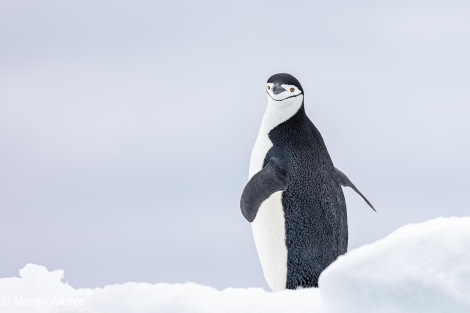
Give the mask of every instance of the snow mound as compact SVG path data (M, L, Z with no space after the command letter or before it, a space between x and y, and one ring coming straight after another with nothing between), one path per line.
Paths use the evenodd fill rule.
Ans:
M162 312L166 313L181 312L202 312L206 313L241 312L273 313L280 312L364 313L368 312L381 313L439 312L470 313L470 218L440 218L423 223L404 226L380 241L354 250L341 257L323 272L320 278L320 289L287 290L273 293L258 288L217 290L213 288L192 283L178 284L153 284L132 282L91 289L76 289L62 281L65 273L61 270L49 271L44 266L29 264L20 270L20 277L0 278L0 312L55 313L69 312L86 313L117 312Z
M87 289L75 289L66 283L62 282L63 274L62 270L50 272L43 266L28 263L20 272L20 278L6 278L0 279L0 312L55 313L64 312L91 313L114 312L127 312L152 313L156 312L169 313L193 312L197 313L248 312L272 312L276 313L293 311L298 312L317 312L321 304L319 289L308 289L296 291L287 290L276 293L267 292L260 288L237 289L231 288L220 291L213 288L192 283L176 284L170 284L162 283L154 284L130 282L124 284L108 285L103 288Z
M385 238L374 243L356 249L341 257L322 273L319 283L325 308L331 313L380 312L424 312L428 313L439 312L470 312L470 218L440 218L419 224L413 224L402 227Z

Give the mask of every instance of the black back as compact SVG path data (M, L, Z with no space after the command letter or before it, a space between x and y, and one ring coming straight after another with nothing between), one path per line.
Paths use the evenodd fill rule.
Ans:
M340 255L347 251L348 234L346 206L344 197L337 174L320 133L306 115L303 104L299 111L291 118L270 131L269 137L274 146L268 151L265 159L264 166L274 158L285 171L289 182L287 188L283 193L282 201L285 215L286 243L288 254L287 288L294 289L298 286L311 287L317 287L320 273ZM300 85L296 81L295 85L301 89ZM282 83L287 83L284 76ZM275 75L269 79L276 79Z

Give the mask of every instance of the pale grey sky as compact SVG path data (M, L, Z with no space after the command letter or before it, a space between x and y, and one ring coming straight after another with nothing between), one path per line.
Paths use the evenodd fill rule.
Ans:
M252 238L250 224L240 215L239 196L247 179L250 154L266 104L265 82L272 73L287 72L297 77L304 87L306 111L322 134L335 165L346 173L377 208L376 214L351 190L345 190L349 217L350 249L376 240L407 223L422 221L438 216L469 215L468 196L470 169L470 106L470 4L466 1L328 1L241 1L226 3L219 1L75 1L0 1L0 277L13 276L28 261L67 271L65 279L74 287L92 287L125 281L172 282L192 281L220 288L260 286L266 288Z

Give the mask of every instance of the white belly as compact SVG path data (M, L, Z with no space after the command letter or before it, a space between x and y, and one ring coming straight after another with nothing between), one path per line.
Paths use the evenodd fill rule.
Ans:
M274 291L282 290L286 288L287 274L287 249L285 241L285 226L284 211L282 205L282 191L274 193L261 204L256 217L252 224L252 230L258 254L263 270L265 278L270 288ZM253 149L250 165L250 178L260 170L262 169L263 164L266 154L272 146L272 144L268 137L260 134Z
M274 291L282 290L286 288L287 276L287 250L285 242L285 227L284 212L282 206L282 191L274 193L266 200L262 203L255 219L252 223L252 229L258 254L263 270L264 276L270 288Z

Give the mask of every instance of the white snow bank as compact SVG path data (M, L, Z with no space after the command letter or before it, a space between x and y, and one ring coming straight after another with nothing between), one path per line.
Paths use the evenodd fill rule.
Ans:
M320 278L320 289L289 290L273 293L258 288L217 290L213 288L192 283L180 284L168 284L128 283L93 289L75 289L63 281L63 271L48 271L44 266L29 264L20 270L20 277L0 279L0 313L71 312L85 313L120 312L160 312L164 313L197 312L221 313L226 312L270 312L293 312L364 313L437 312L470 313L470 218L440 218L424 223L405 226L382 240L352 251L340 258L323 272Z
M466 313L470 312L470 218L439 218L423 223L404 226L385 238L372 244L361 247L341 257L322 273L319 283L325 308L330 312L352 313L359 312L423 312L430 313L437 312Z
M0 279L0 312L25 312L29 313L44 312L51 313L59 312L98 313L107 312L172 313L193 312L216 313L231 312L235 313L244 312L289 312L293 310L297 312L317 312L321 304L319 290L315 289L308 289L296 291L288 290L276 293L267 292L259 288L217 290L213 288L192 283L178 284L153 284L132 282L123 284L110 285L103 288L89 289L74 289L67 284L62 282L63 274L62 270L49 272L44 266L29 264L20 270L20 278L6 278Z

